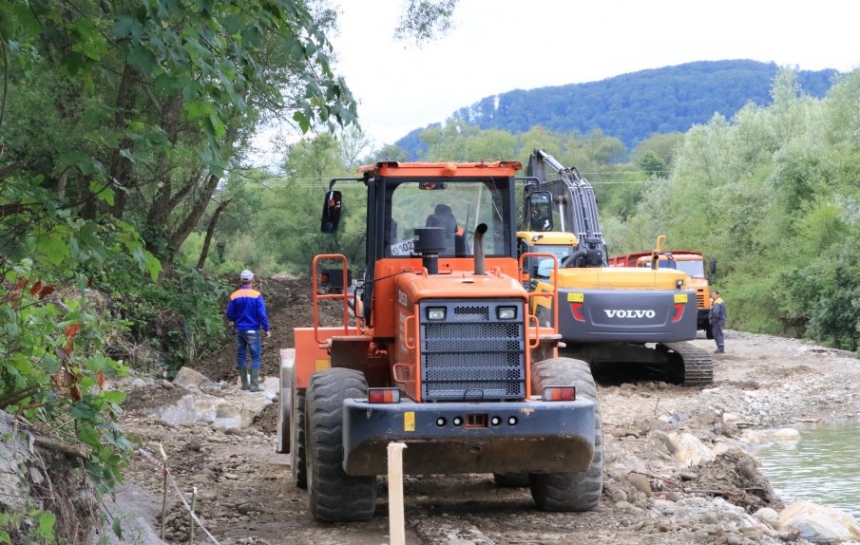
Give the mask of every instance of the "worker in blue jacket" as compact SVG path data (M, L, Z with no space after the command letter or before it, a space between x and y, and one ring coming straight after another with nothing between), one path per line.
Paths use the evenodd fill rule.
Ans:
M712 304L709 314L709 320L712 330L714 339L717 346L715 353L720 354L725 353L724 336L723 331L726 323L727 315L725 302L720 295L720 291L712 289L710 293Z
M248 390L256 392L261 390L258 383L262 350L260 330L264 331L268 339L271 335L266 309L262 294L254 288L254 275L251 271L246 269L240 273L241 287L232 293L226 311L227 318L234 324L236 332L237 364L242 390ZM247 352L250 352L251 359L250 382L246 368L246 362Z

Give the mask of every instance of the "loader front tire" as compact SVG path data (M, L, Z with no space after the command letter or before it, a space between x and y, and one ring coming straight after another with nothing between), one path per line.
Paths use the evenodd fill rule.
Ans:
M311 513L316 520L326 522L357 521L372 519L376 498L376 484L374 476L351 476L346 474L343 468L343 403L346 398L367 398L367 386L363 373L343 368L331 368L316 373L312 376L306 392L307 422L307 454L308 460L307 484L309 492L309 505Z
M546 385L575 385L577 399L587 399L595 403L595 432L594 453L590 466L585 471L572 473L539 474L535 473L529 474L529 483L533 499L540 509L548 511L565 512L586 511L596 507L602 494L603 476L603 444L601 418L596 387L588 363L573 358L553 358L536 363L533 367L532 379L533 391L541 392Z

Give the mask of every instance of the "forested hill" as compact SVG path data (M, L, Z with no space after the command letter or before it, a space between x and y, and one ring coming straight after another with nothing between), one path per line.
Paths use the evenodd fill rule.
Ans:
M552 131L564 133L575 131L586 134L598 129L607 135L620 138L630 150L654 133L685 132L693 125L705 123L717 112L729 118L750 101L763 106L771 104L770 88L779 68L778 64L744 60L703 61L625 74L600 81L524 90L516 90L487 97L472 105L455 111L451 117L483 129L497 129L517 134L539 125ZM826 93L838 72L832 68L818 71L797 71L797 81L806 94L821 98ZM415 158L423 147L420 137L425 127L413 131L395 143Z

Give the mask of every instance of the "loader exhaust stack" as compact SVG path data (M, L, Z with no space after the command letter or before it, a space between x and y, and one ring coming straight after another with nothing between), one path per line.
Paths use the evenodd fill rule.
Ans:
M474 256L474 275L485 275L485 260L483 244L483 237L488 228L486 224L482 223L476 227L474 238L474 246L473 250Z

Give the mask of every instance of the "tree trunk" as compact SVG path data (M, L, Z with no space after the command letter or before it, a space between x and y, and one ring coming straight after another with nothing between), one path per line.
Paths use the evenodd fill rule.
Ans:
M132 170L133 166L131 160L121 154L123 149L132 149L133 141L126 136L120 142L117 148L112 151L109 165L109 173L118 187L114 200L112 211L113 216L119 219L123 216L128 200L128 192L132 184ZM127 113L134 107L134 99L133 86L135 71L127 62L123 72L116 99L116 110L114 122L114 130L118 132L125 132Z
M215 209L211 218L210 219L200 256L196 268L201 271L204 268L205 262L208 256L208 253L215 228L220 215L229 203L229 199L221 203Z
M220 183L220 177L210 173L202 187L196 188L194 200L190 207L190 211L187 215L171 233L165 233L169 256L171 260L182 244L193 230L204 213ZM228 129L221 146L224 150L232 149L239 134L238 129L234 126Z
M151 204L147 219L147 226L164 229L167 225L171 210L169 205L172 195L172 177L173 171L167 151L162 151L158 159L157 174L159 181L158 188ZM182 97L177 95L171 98L162 111L162 121L161 125L167 136L168 141L172 144L176 144L179 131L179 123L182 101Z
M199 195L193 204L190 211L180 223L178 227L170 233L165 234L167 241L169 257L170 261L202 217L217 187L220 180L217 176L210 174L203 188L200 189Z

